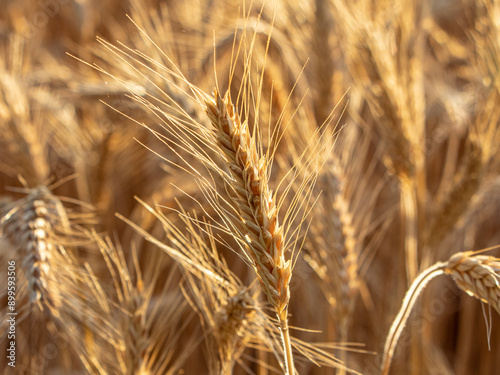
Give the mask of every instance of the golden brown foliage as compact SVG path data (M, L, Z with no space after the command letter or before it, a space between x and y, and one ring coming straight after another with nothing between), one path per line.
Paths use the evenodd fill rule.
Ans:
M500 243L500 83L500 5L494 0L361 0L249 1L109 0L24 0L2 2L0 16L0 272L1 353L8 349L9 264L16 263L16 368L1 354L0 373L13 374L269 374L273 373L300 374L496 374L500 366L499 263L494 247ZM473 254L470 249L492 248L489 255Z

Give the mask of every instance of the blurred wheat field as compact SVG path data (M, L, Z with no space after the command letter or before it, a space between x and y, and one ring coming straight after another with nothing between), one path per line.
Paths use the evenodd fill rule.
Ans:
M500 255L495 246L500 244L500 3L493 0L357 0L226 1L2 0L0 16L0 180L1 374L383 374L497 374L500 367ZM15 262L15 368L8 356L12 342L9 310L13 297L9 276Z

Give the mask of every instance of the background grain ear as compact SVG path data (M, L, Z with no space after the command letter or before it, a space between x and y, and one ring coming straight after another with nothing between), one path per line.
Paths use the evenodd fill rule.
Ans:
M497 248L483 254L468 252L500 245L500 117L498 71L500 64L500 5L494 0L340 0L240 1L218 0L82 0L4 1L0 15L0 235L0 332L11 328L6 319L14 296L9 284L9 262L15 262L16 367L13 372L7 357L0 357L0 373L184 374L343 374L347 373L380 374L384 366L384 343L393 336L391 327L412 283L439 261L448 277L435 278L419 295L391 356L390 374L497 374L500 364ZM12 339L1 334L0 350L6 353ZM290 346L280 338L288 326Z

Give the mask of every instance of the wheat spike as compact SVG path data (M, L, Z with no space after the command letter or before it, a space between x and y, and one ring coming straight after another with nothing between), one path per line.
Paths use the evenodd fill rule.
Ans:
M248 239L247 246L260 284L269 301L276 311L284 336L285 355L287 364L287 374L292 375L294 372L291 357L291 347L288 334L288 305L290 297L289 284L292 271L292 264L290 260L285 260L284 251L283 230L278 221L278 210L268 184L268 160L264 157L259 157L254 138L250 134L248 124L241 121L232 104L228 93L222 98L216 89L213 101L206 100L206 112L216 130L216 137L221 150L227 159L228 165L234 182L233 186L235 194L234 201L245 225Z
M286 320L286 316L289 297L289 283L291 275L291 261L285 261L283 243L283 230L278 221L276 204L268 185L267 166L267 161L265 157L260 158L253 139L249 133L248 124L242 123L231 102L227 93L223 99L216 90L213 102L207 101L207 113L212 123L217 130L217 138L221 149L227 157L232 176L235 181L233 186L236 193L235 201L245 224L249 238L248 245L259 280L269 301L276 310L280 320Z
M221 346L229 345L230 347L234 347L233 341L237 337L242 335L248 317L254 310L254 301L247 289L243 289L235 295L227 299L227 303L222 306L216 311L214 316L215 322L218 328L216 332Z
M29 194L23 199L13 203L13 208L3 214L1 221L3 234L9 241L17 253L17 257L21 259L28 283L29 299L31 303L36 303L43 310L45 304L57 306L60 302L54 287L50 286L54 278L49 275L51 269L51 260L58 247L55 227L61 227L62 222L67 222L67 217L61 203L47 188L42 186L31 190Z
M217 310L214 315L215 330L214 331L219 351L220 363L219 367L222 374L232 374L234 363L237 361L248 344L247 341L250 333L247 327L251 324L257 325L252 320L258 321L258 319L254 319L255 311L255 302L249 290L245 288L239 291L236 295L228 297L226 303Z

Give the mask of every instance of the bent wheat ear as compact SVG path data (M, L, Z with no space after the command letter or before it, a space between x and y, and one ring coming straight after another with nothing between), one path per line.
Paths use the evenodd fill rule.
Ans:
M474 252L462 252L454 254L447 262L439 262L430 267L419 275L411 285L403 301L403 304L391 327L388 335L386 339L382 364L382 375L389 374L390 365L396 346L398 340L402 332L413 307L418 297L429 281L443 273L452 276L458 287L470 295L475 297L491 305L500 315L500 259L492 256L478 255Z

